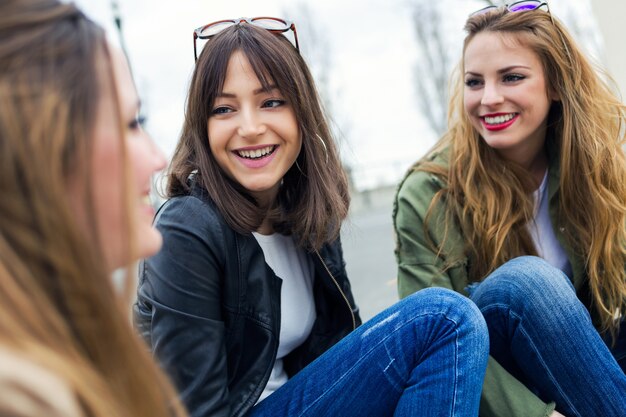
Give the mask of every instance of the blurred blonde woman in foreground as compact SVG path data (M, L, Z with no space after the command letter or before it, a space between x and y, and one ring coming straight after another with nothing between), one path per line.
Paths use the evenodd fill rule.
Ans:
M107 44L103 31L73 5L51 0L5 0L0 3L0 377L0 416L181 416L185 414L168 382L151 360L147 349L132 332L127 311L128 303L118 297L110 279L111 272L143 256L153 255L161 247L161 236L151 225L153 213L147 198L152 174L165 166L165 160L141 128L138 97L124 55Z

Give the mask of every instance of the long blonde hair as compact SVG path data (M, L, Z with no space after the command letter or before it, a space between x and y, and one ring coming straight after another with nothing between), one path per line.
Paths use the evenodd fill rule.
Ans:
M184 416L184 412L171 385L151 359L149 352L132 330L126 303L116 293L105 265L90 194L86 193L89 233L78 226L68 198L68 183L71 178L82 177L85 188L91 183L88 167L92 150L92 139L101 90L104 85L115 85L104 32L73 5L53 0L7 0L0 3L0 200L0 345L22 355L61 378L73 392L85 415L105 417L116 416ZM121 117L119 121L120 140L124 140ZM130 214L127 206L126 222L131 228Z
M568 243L584 261L594 307L599 316L601 331L617 331L616 313L626 314L626 161L622 147L624 143L626 108L601 78L559 21L543 11L509 12L501 8L494 11L470 17L465 26L468 35L465 40L464 50L477 33L485 31L513 34L520 44L533 50L541 60L548 90L557 92L561 100L553 103L548 117L547 148L554 149L560 168L560 203L558 209L559 227L563 228ZM446 201L448 225L455 223L462 231L470 258L470 280L479 281L500 265L514 257L538 253L525 226L533 219L532 185L530 177L524 169L500 158L495 151L486 145L472 126L463 106L463 61L457 72L450 108L450 128L435 147L434 152L449 149L449 165L445 168L423 160L415 168L439 175L446 180L448 186L435 197L429 213L438 201Z

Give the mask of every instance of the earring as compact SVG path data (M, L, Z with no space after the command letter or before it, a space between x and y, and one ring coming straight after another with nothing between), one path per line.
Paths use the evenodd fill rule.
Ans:
M301 174L303 176L308 178L306 174L305 174L301 168L298 163L298 161L296 158L295 163L295 164L298 170Z
M320 135L316 133L316 136L319 140L324 148L325 154L326 163L328 163L329 159L328 149L324 141Z

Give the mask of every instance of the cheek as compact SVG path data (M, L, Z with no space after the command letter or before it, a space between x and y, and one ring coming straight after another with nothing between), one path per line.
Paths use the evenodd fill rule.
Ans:
M227 129L229 128L222 123L213 123L207 128L208 134L208 140L209 150L218 164L222 169L226 169L227 165L229 162L229 152L228 150L229 140L233 133Z
M479 104L479 99L480 101L479 95L475 92L470 91L466 91L464 94L463 99L464 110L470 115L476 108Z
M92 166L92 191L96 204L96 208L103 212L109 204L117 202L121 197L122 174L123 168L121 151L119 147L119 138L112 135L108 135L96 141Z
M137 189L131 189L130 192L143 192L144 190L150 182L151 177L157 167L155 167L155 157L150 148L150 144L146 138L131 138L127 140L127 153L130 166L131 179L133 187L137 187Z
M222 137L223 136L220 132L220 128L219 123L213 123L209 122L207 126L207 138L210 151L215 155L222 144L221 142L223 142Z
M123 194L124 190L123 181L123 168L122 158L117 147L113 149L100 148L100 153L95 155L93 163L91 190L90 191L93 198L96 221L98 232L107 262L110 267L115 267L121 264L121 254L125 250L124 243L127 237L126 232L124 214L125 208ZM111 138L111 142L117 139Z
M281 136L288 138L291 138L292 143L296 144L299 149L302 143L302 137L296 116L294 110L290 108L290 112L284 115L284 117L275 125L282 126Z

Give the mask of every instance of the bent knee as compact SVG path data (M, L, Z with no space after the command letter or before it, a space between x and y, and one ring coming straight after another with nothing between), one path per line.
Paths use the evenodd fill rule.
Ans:
M448 289L436 287L431 287L419 291L404 299L407 303L409 308L418 314L428 313L439 315L447 320L454 322L458 326L468 327L473 329L478 332L487 332L485 322L482 314L474 302L461 294Z
M565 303L577 300L572 283L564 273L541 258L533 256L522 256L511 260L502 265L487 277L473 292L471 298L481 309L487 303L497 302L510 305L528 304L529 301L544 300L554 303Z

